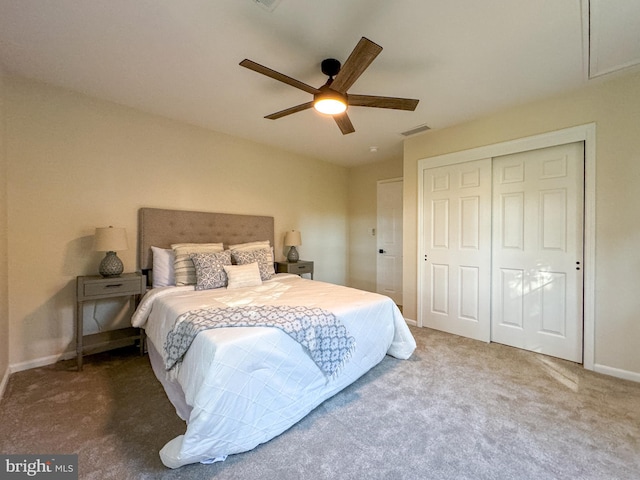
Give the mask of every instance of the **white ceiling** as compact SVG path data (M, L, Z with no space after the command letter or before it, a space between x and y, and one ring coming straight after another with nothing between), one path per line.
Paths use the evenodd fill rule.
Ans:
M589 74L587 0L315 0L280 0L271 11L250 0L0 0L0 61L8 73L32 78L145 111L348 166L402 156L402 132L424 124L436 129L452 125L513 105L554 94L586 84ZM385 48L351 89L350 93L417 98L421 100L415 112L356 107L348 111L357 132L343 136L333 121L309 109L274 121L263 116L311 100L311 95L237 65L244 57L319 88L326 80L318 64L331 56L343 62L363 35ZM603 49L618 52L617 39L631 46L631 57L639 58L638 0L591 0L601 12L611 11L606 3L623 4L637 16L634 22L628 14L603 16L597 27L606 31L598 37Z

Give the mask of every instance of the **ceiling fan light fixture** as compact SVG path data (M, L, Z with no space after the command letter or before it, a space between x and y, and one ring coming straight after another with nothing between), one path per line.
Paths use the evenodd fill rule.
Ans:
M313 106L318 112L329 115L336 115L345 112L347 108L347 101L346 96L334 91L329 91L327 90L315 95Z
M332 117L343 136L356 131L346 111L349 106L368 107L413 111L416 109L419 100L404 98L350 94L346 93L382 50L381 46L364 37L362 37L343 65L337 59L329 58L321 61L321 72L329 77L324 85L317 88L247 59L241 61L239 65L313 95L313 100L265 116L266 119L275 120L291 114L313 108L320 113ZM274 0L253 0L260 2L266 2Z

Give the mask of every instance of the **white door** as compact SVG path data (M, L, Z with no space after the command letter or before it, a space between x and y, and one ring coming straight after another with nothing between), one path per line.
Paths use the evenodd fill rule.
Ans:
M491 192L491 159L475 161L423 170L423 244L420 250L421 297L419 325L485 341L490 340Z
M398 305L402 305L402 248L403 184L402 179L387 181L379 181L377 187L377 292L389 296Z
M583 219L584 154L582 142L493 158L493 199L492 341L542 353L582 363Z

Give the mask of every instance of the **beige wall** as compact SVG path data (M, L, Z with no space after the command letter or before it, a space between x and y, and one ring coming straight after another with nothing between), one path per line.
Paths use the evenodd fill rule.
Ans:
M640 73L636 71L595 83L575 92L511 109L458 126L429 132L405 141L404 176L404 293L406 318L417 319L416 291L417 277L417 162L421 159L525 137L592 122L596 122L596 244L595 359L596 367L604 367L640 375L640 356L637 349L640 344L640 298L638 294L640 258L637 252L640 241L640 224L637 213L640 202Z
M7 202L6 161L4 132L5 118L5 99L6 95L4 74L0 66L0 396L2 395L5 380L8 370L9 361L8 310L7 242Z
M355 288L375 292L377 272L376 266L377 258L376 237L370 234L371 228L376 228L377 218L377 181L402 177L403 164L402 157L382 162L378 162L350 168L349 177L349 285Z
M273 215L275 219L277 257L281 260L284 231L298 228L302 233L301 258L315 261L315 278L339 284L346 284L348 231L347 191L348 169L137 111L24 79L6 78L5 82L7 123L6 138L8 221L8 257L10 363L20 369L73 350L74 283L76 275L95 274L102 254L91 251L94 227L112 225L126 227L131 249L119 253L128 272L136 269L137 210L142 206L253 214Z

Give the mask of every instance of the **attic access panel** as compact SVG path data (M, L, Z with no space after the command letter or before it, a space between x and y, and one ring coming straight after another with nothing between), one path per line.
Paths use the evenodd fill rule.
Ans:
M636 65L640 65L640 0L583 0L588 3L589 19L589 78L593 78Z

